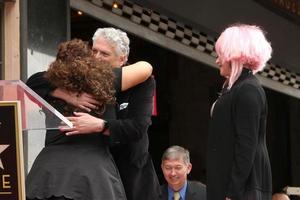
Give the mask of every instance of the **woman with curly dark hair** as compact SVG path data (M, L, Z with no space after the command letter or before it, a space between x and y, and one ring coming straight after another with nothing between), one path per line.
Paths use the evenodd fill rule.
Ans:
M69 136L57 130L48 130L46 134L46 139L45 146L39 154L34 163L28 175L26 182L26 195L28 199L56 200L61 199L83 200L118 199L126 199L124 189L117 169L108 148L107 141L107 136L98 133L94 133L86 135L77 135ZM36 74L29 78L27 84L65 116L70 116L75 112L85 112L90 111L89 113L96 117L114 118L114 106L109 106L115 102L115 96L122 89L114 86L114 82L122 82L116 79L110 65L102 61L96 60L86 42L76 39L70 41L60 44L56 59L50 66L46 72ZM97 105L88 110L84 107L78 107L68 101L69 103L53 96L49 95L55 88L59 88L72 94L76 94L73 98L82 94L90 96L94 99L93 105Z
M106 62L95 59L90 48L82 40L76 39L61 44L58 51L56 60L50 66L45 75L45 77L53 87L62 89L74 94L79 95L83 93L86 93L94 97L98 104L96 111L101 114L104 112L106 104L110 104L114 103L115 99L114 95L115 91L113 87L114 75L111 66ZM77 108L68 104L68 107L72 107L71 111L81 111ZM66 116L70 116L73 112L65 113Z

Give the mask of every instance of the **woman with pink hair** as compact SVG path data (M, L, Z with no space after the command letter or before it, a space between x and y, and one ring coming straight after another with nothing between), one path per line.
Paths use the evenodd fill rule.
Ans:
M220 75L226 78L221 95L217 100L212 107L210 133L208 138L207 171L207 200L271 200L272 186L271 169L266 144L266 133L267 105L265 93L261 85L254 74L262 70L266 63L271 57L272 49L263 32L259 27L252 25L238 24L229 27L223 31L216 43L215 47L218 57L216 62L220 67Z

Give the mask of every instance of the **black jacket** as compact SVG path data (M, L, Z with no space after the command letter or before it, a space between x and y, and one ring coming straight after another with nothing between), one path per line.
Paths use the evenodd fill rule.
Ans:
M266 144L266 134L267 104L265 94L263 89L256 78L251 71L244 69L241 75L229 91L224 91L215 104L212 114L210 133L208 138L207 169L207 196L208 200L224 200L226 196L234 200L245 200L247 195L261 196L265 200L271 199L271 191L272 185L270 164ZM255 200L257 198L250 198Z
M158 193L159 189L159 182L150 156L148 152L149 141L147 132L148 128L151 124L152 107L153 103L153 97L155 85L154 79L152 77L144 82L117 96L117 102L120 110L117 113L117 120L108 120L109 124L111 149L114 159L119 170L126 193L128 200L141 200L154 199L154 195Z

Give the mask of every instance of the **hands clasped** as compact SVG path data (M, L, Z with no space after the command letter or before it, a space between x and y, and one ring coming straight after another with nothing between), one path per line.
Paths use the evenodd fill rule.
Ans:
M100 132L103 130L104 126L104 120L95 117L87 113L79 112L74 112L74 115L76 116L71 117L67 117L67 119L71 121L73 125L73 128L63 127L60 128L60 131L64 132L67 135L73 135L86 134L90 134Z

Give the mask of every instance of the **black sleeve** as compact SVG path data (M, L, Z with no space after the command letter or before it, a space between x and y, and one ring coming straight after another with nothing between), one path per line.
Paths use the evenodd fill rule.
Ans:
M264 109L265 103L257 87L250 84L246 84L241 87L237 93L236 97L233 101L234 110L233 115L235 135L234 140L234 161L232 166L231 171L227 192L227 197L231 197L234 199L241 190L242 192L250 173L253 166L254 161L258 143L260 123L260 117Z
M116 95L117 95L121 92L122 82L122 68L113 68L113 71L115 76L114 83L114 87L116 91Z
M29 87L40 96L44 99L46 99L50 97L50 93L56 88L50 84L46 79L44 76L45 72L39 72L34 74L26 81L26 85Z
M109 120L110 139L111 145L118 144L125 144L131 141L137 140L143 137L143 135L147 134L147 129L151 124L151 120L153 101L153 97L155 85L155 80L151 76L149 79L131 89L130 93L130 97L128 103L128 110L127 114L120 119L114 120Z

